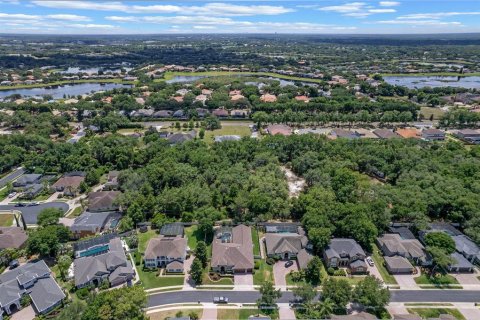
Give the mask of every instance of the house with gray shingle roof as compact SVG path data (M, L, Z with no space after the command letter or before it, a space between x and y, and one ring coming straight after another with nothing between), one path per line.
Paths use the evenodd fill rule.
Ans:
M333 238L328 246L324 249L323 255L327 268L330 267L337 268L346 267L350 269L351 273L365 273L367 270L367 266L365 262L366 255L364 251L358 243L354 239L340 238Z
M394 255L396 256L388 256L384 257L385 261L385 266L388 271L393 274L410 274L414 272L414 268L412 265L409 260L402 256Z
M297 233L265 233L265 241L267 256L271 258L278 258L287 260L295 258L300 251L307 246L308 240L305 235L301 235Z
M94 285L98 286L105 281L108 281L112 287L125 283L133 279L134 275L135 274L130 261L126 257L120 238L117 237L110 240L108 244L109 248L108 252L94 256L90 256L74 259L74 276L75 286L78 288Z
M0 227L0 250L8 248L13 248L17 249L23 247L28 238L27 234L25 232L22 228L18 227Z
M403 239L400 234L395 233L391 234L385 234L377 239L377 243L380 249L385 256L391 257L396 256L400 256L408 259L413 261L419 265L426 266L431 265L431 258L428 254L423 245L416 239Z
M0 310L3 310L7 315L11 314L22 308L20 302L23 296L29 295L32 301L33 308L37 314L43 314L49 312L61 303L66 296L51 275L51 271L43 260L32 263L28 263L17 268L0 275Z
M185 261L187 254L187 239L180 236L172 237L161 235L159 237L153 238L148 242L144 257L145 268L154 268L158 267L165 268L170 272L183 272L183 262Z

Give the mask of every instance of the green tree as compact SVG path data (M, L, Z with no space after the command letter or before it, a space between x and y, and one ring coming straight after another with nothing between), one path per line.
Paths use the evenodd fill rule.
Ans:
M114 290L105 291L93 296L93 299L90 300L82 316L81 320L116 319L145 320L147 319L142 308L146 307L147 299L146 293L141 286L134 286L130 287L126 287Z
M37 218L37 222L39 226L45 226L58 224L59 218L63 216L63 212L61 209L55 208L46 208L42 210L41 210Z
M390 298L390 293L388 289L389 288L385 288L383 282L377 278L371 275L367 276L357 284L354 290L354 301L359 303L368 308L371 308L376 310L384 308L389 302Z
M304 283L292 289L293 294L297 297L304 303L311 303L317 294L317 293L313 286L309 284Z
M323 299L329 299L335 303L336 308L341 309L345 309L347 305L352 299L352 288L349 282L345 279L339 279L329 278L323 283L322 290L322 295Z
M57 263L61 278L65 281L66 277L66 273L67 273L69 268L72 263L72 260L70 256L66 255L63 255L59 257Z
M212 130L221 129L221 124L218 118L214 116L210 116L204 119L205 126L205 129L208 130Z
M204 268L206 267L208 262L207 249L205 242L201 241L199 241L195 250L195 257L199 259L202 264L203 269Z
M131 218L134 223L142 222L145 218L144 212L142 210L141 206L136 201L134 202L133 202L131 206L128 207L127 212L127 216Z
M432 258L432 262L434 266L434 270L439 267L442 272L445 272L449 266L457 262L456 261L452 256L446 253L444 249L437 247L433 247L427 246L426 249L431 256Z
M311 228L308 232L308 234L309 238L313 245L316 252L319 253L329 244L331 237L332 233L330 229L325 227L320 227L318 228Z
M308 263L305 272L305 278L307 282L313 285L318 285L321 283L322 277L322 262L318 256L314 256Z
M199 231L203 234L205 240L209 239L212 237L214 230L214 222L211 218L207 217L205 217L200 219L198 227Z
M257 305L260 309L266 307L276 307L276 302L282 295L281 291L280 290L276 290L272 282L268 281L266 281L262 283L262 284L259 291L260 291L261 296L257 301Z
M51 225L44 227L40 227L34 231L30 233L27 241L27 245L26 250L29 255L38 254L44 256L55 256L60 247L60 244L67 242L70 238L71 233L67 227L60 225Z
M425 235L424 240L424 241L427 246L440 248L445 251L446 254L451 254L456 251L455 250L456 246L454 241L447 233L443 232L430 232Z
M200 139L204 139L205 135L205 129L203 128L201 128L199 132L199 137Z
M202 264L202 263L199 258L195 258L192 263L191 267L190 272L189 272L193 281L198 285L202 284L203 273L204 271Z
M81 320L82 318L83 313L87 306L85 302L81 300L73 300L72 302L62 309L60 313L56 316L55 320Z

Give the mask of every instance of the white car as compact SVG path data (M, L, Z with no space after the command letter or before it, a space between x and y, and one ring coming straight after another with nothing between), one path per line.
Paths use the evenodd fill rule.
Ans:
M15 192L13 192L9 194L8 197L8 198L12 198L16 196L17 193Z
M367 257L366 259L366 263L367 262L369 266L373 267L374 266L374 262L371 257Z

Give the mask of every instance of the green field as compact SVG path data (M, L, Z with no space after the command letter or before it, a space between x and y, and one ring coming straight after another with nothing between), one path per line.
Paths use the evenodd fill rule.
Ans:
M265 260L261 259L263 260L257 260L255 261L260 261L260 265L259 269L255 271L254 276L253 274L254 285L260 285L267 281L273 282L274 281L273 276L273 266L267 264Z
M148 230L147 232L143 233L138 233L138 251L141 253L143 253L146 249L148 242L150 239L158 235L155 230Z
M0 87L0 91L10 90L15 89L19 89L38 88L50 86L56 86L69 84L92 83L108 83L131 84L135 83L132 81L124 81L121 79L82 79L84 80L66 81L68 80L62 81L58 81L50 83L44 83L28 85L22 84L23 85L3 86Z
M261 252L260 251L260 246L258 230L256 228L252 228L252 241L254 246L253 251L254 256L260 256Z
M192 225L194 226L186 227L185 230L185 235L187 238L189 248L193 251L195 250L199 241L204 241L206 240L203 234L199 231L197 225ZM206 244L207 242L207 251L209 258L211 255L211 240L210 242L207 238Z
M372 244L373 253L372 256L374 262L382 277L384 282L387 284L397 284L397 282L394 277L394 276L390 274L387 270L384 265L384 259L380 251L376 245Z
M77 207L72 210L67 216L68 217L76 217L80 215L83 211L83 209L80 205L80 207Z
M168 318L173 318L177 316L178 315L182 314L182 316L187 316L193 313L195 313L196 314L198 319L202 318L203 313L203 309L185 309L183 310L169 310L156 312L148 315L149 319L152 320L164 320Z
M458 320L465 320L465 318L457 309L451 308L407 308L407 309L409 313L416 314L420 316L425 319L426 318L437 318L442 314L448 314L453 316Z
M0 192L0 201L2 201L7 197L9 193L8 194L8 189L9 188L5 187L1 189Z
M158 277L158 270L150 271L144 271L141 267L137 268L140 279L144 288L149 289L161 287L175 286L179 286L183 285L184 281L184 276L166 276Z
M205 131L205 136L203 140L208 143L213 143L214 141L214 137L216 136L227 135L237 135L241 137L248 136L250 136L251 132L249 128L246 126L224 126L220 129L211 131L209 130Z
M12 214L0 214L0 226L5 227L13 226L12 225L14 220L14 215Z

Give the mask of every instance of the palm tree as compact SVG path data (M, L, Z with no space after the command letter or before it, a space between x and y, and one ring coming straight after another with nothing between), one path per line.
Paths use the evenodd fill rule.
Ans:
M319 302L317 309L320 317L323 319L329 317L333 312L335 307L335 303L329 298L325 298L323 301Z

